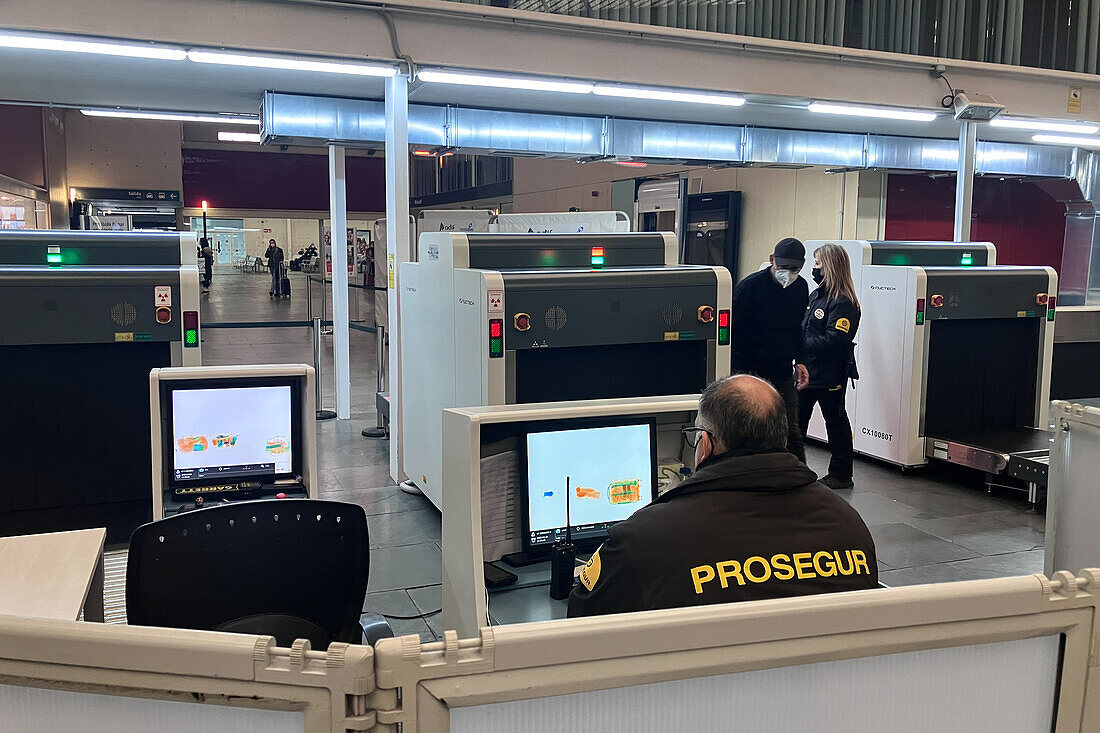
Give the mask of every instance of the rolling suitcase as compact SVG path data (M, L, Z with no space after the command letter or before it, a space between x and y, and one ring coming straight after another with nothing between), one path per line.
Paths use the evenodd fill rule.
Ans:
M283 297L291 297L291 291L290 280L288 276L288 271L285 264L281 266L279 285L279 295Z

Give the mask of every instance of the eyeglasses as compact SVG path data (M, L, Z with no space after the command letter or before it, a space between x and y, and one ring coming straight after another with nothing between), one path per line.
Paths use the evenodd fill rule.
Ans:
M682 428L682 433L686 442L692 449L696 448L701 440L703 434L710 436L713 442L713 433L705 428L696 426Z

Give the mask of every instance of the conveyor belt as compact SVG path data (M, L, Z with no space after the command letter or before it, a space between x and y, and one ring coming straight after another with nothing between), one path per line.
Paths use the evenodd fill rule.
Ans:
M1052 434L1048 431L1031 428L1019 428L1011 430L977 430L950 437L926 437L926 456L974 468L992 474L1005 475L1042 487L1046 486Z

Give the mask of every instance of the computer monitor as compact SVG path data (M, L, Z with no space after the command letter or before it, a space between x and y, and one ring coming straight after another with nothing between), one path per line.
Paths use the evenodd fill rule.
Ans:
M580 546L594 546L606 538L609 527L628 518L638 509L648 504L656 496L656 420L652 418L619 418L614 420L578 420L549 423L527 433L524 441L526 463L524 501L524 549L530 551L546 549L566 536L567 510L571 539Z
M209 486L244 481L271 483L278 479L301 475L302 470L300 380L287 377L169 381L161 383L161 406L163 457L170 488Z

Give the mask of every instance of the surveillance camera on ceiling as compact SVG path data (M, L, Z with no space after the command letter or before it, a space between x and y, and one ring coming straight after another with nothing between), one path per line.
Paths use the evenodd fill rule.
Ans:
M960 91L955 94L954 101L954 116L956 120L989 121L1005 110L1005 106L1000 104L990 96L977 94L968 95Z

